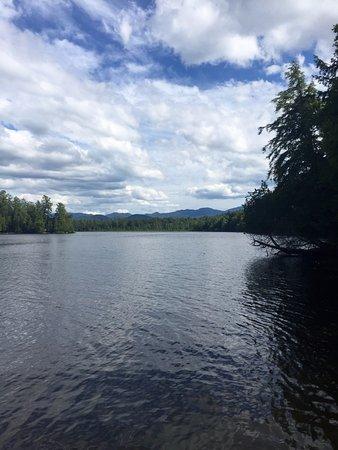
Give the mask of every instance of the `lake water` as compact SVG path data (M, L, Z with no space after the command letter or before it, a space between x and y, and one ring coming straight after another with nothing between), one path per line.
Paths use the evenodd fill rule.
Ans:
M230 233L78 233L74 235L0 235L0 376L0 447L12 449L224 449L330 449L338 446L338 320L337 271L297 259L269 257L249 244L249 238L242 234Z

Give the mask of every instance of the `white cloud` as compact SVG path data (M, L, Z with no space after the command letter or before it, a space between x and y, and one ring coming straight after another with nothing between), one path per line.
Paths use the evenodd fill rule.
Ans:
M173 48L182 58L186 64L199 64L205 62L213 62L225 60L242 65L259 56L258 41L254 35L238 32L238 27L231 14L227 13L228 5L219 1L203 0L157 0L156 5L156 10L152 20L152 31L156 39Z
M268 60L272 58L279 58L282 52L297 52L310 49L317 43L317 50L325 51L331 39L330 29L338 20L338 4L336 0L286 0L282 2L278 0L244 0L240 2L236 0L156 0L156 9L153 16L151 25L153 34L157 39L174 50L186 64L200 64L206 62L226 61L240 65L246 65L255 59Z
M0 80L2 88L0 95L0 112L4 125L0 125L0 175L2 179L14 178L18 180L17 186L23 186L26 179L35 180L34 188L63 192L73 189L77 196L87 190L89 184L96 184L91 190L99 190L103 188L116 189L116 184L139 180L145 183L164 177L155 162L151 160L147 151L143 146L138 127L138 119L116 85L95 81L90 73L99 67L100 57L64 39L51 42L36 34L20 30L6 20L2 20L0 30ZM124 186L125 194L121 201L134 198Z
M130 37L132 33L132 27L127 17L123 17L120 23L120 32L122 40L125 45L127 45L130 39Z
M122 209L118 208L116 211L116 212L121 214L125 214L129 213L129 210L127 209Z
M207 185L200 187L193 187L188 189L189 193L194 196L201 199L219 199L238 198L242 198L246 196L247 190L241 186L231 186L226 184L218 183L220 184Z
M72 210L107 212L118 209L141 211L167 210L172 207L198 207L206 205L223 208L241 203L241 197L266 175L267 161L260 151L268 137L257 135L257 127L271 121L274 107L270 102L282 85L264 80L241 82L232 81L205 89L147 77L154 74L154 66L149 62L134 62L134 48L152 40L144 29L149 12L142 12L135 6L122 11L102 0L86 0L78 3L128 49L127 58L121 63L122 71L113 71L110 80L100 81L94 76L101 70L104 57L72 43L64 36L57 38L18 29L10 20L18 13L11 2L6 0L7 12L2 14L0 26L0 112L2 123L0 127L0 184L15 194L37 196L46 193L55 198L62 198ZM172 7L181 3L158 1L152 24L155 35L171 46L188 62L226 60L245 65L254 58L265 58L268 47L271 55L280 52L284 34L276 34L278 39L267 41L269 34L292 19L272 0L271 11L263 11L270 22L264 25L260 48L256 47L260 17L252 15L253 24L247 24L241 7L235 10L233 2L184 0L180 11ZM275 61L265 71L284 73L286 67L282 61ZM203 17L198 9L188 21L190 7L204 4ZM51 7L50 1L45 0L39 5L46 15ZM313 68L300 57L301 63L309 75ZM213 36L219 36L221 45L213 48ZM252 2L246 1L245 6L248 13L252 10ZM131 26L122 32L123 19ZM59 4L66 10L70 4L65 0ZM247 36L253 37L254 46L248 45ZM296 23L299 17L292 6ZM239 38L239 49L233 44ZM168 17L163 16L165 11L171 12ZM307 29L306 23L301 30Z
M138 201L143 203L144 202L148 203L151 202L157 202L167 200L167 195L163 192L159 190L153 189L155 188L150 188L139 186L133 186L127 185L125 189L126 193L132 198Z
M136 47L144 43L148 40L145 30L148 13L133 2L120 3L103 0L73 0L79 8L81 8L95 20L100 22L104 31L112 35L112 37L122 40L123 45L129 48Z
M332 44L331 39L319 39L317 42L315 50L315 54L321 59L327 62L329 62L332 56Z
M144 74L150 71L153 67L152 65L144 65L138 64L131 62L129 62L125 65L129 72L135 74Z
M266 168L260 149L265 140L257 134L257 128L271 119L271 108L267 105L278 87L274 84L262 81L247 83L232 82L203 91L195 87L184 86L161 80L140 79L136 81L98 82L90 74L99 67L100 57L62 39L51 42L28 31L22 31L7 23L3 23L1 29L5 39L1 40L0 81L2 86L0 105L1 118L12 127L2 125L0 139L0 177L4 180L14 180L10 185L14 193L37 195L44 192L69 197L67 202L71 209L101 210L107 211L118 208L168 209L170 204L191 206L191 197L185 195L189 187L225 183L232 186L253 184ZM254 165L255 169L248 170L248 166Z
M282 66L275 64L274 64L267 66L265 69L266 74L269 75L275 75L281 73L282 70Z
M313 81L313 76L317 73L317 69L314 63L308 63L305 58L303 54L299 54L294 57L294 61L297 61L308 82ZM268 66L264 69L267 76L279 74L284 80L286 77L286 73L289 67L290 67L290 63L283 63L281 64L275 64Z
M0 18L3 19L13 19L17 14L17 12L14 5L13 0L2 0L2 2L0 10Z
M266 136L257 136L257 127L271 121L273 105L268 103L280 88L277 84L262 81L247 83L230 82L207 90L201 90L196 87L189 87L158 80L146 80L124 86L123 95L128 98L135 112L141 118L141 129L146 130L148 140L151 138L150 153L156 155L159 167L164 174L163 185L171 199L179 192L182 197L186 191L189 195L185 200L187 207L191 201L191 193L197 199L215 199L234 198L250 189L266 175L267 161L260 151L266 140ZM194 195L198 192L202 193L203 188L217 185L218 195ZM224 185L229 187L230 191L225 191Z

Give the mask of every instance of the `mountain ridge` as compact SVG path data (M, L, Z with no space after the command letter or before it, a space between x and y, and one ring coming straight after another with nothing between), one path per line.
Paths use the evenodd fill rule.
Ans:
M195 209L183 209L170 212L162 213L158 212L152 213L139 214L123 213L114 212L106 214L90 214L78 212L76 213L70 213L73 219L78 220L108 220L117 219L140 220L148 220L154 218L189 218L212 217L228 214L239 211L244 207L239 206L225 210L220 210L212 208L206 207Z

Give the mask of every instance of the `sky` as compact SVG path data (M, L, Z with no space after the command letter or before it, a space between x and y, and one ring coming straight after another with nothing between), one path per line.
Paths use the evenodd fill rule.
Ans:
M47 193L55 202L62 201L71 212L108 213L114 211L141 213L189 208L211 207L224 210L243 203L247 194L266 178L267 160L261 149L270 137L266 134L258 135L257 129L274 119L272 99L285 85L284 75L288 62L297 58L309 78L314 73L313 52L326 60L331 56L332 27L338 20L338 0L72 0L0 0L0 189L33 201Z

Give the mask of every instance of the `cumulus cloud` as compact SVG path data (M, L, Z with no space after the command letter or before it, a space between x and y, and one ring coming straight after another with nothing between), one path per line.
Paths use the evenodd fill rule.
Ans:
M64 39L51 42L29 31L21 31L7 20L1 22L0 65L0 75L1 89L0 111L3 121L0 127L0 172L2 178L53 180L49 185L49 189L61 191L68 189L64 181L76 181L77 185L72 187L78 196L82 190L88 190L88 183L97 180L99 189L102 182L108 188L116 183L140 180L162 179L163 175L142 145L142 141L138 128L138 119L133 113L128 102L120 93L118 88L106 83L95 81L91 74L100 64L101 57ZM134 198L125 186L126 198Z
M259 48L257 38L253 35L238 31L238 27L234 18L228 12L229 4L208 0L157 0L156 9L152 21L152 31L155 38L172 48L180 55L186 64L199 64L205 62L215 62L221 60L227 60L242 65L255 58L259 57Z
M188 189L189 193L194 196L201 199L221 199L238 198L242 198L246 196L247 192L243 186L232 186L225 184L218 184L208 185L200 187L192 187Z
M303 54L299 54L294 57L293 61L297 61L308 82L313 81L314 79L314 75L316 75L318 71L314 63L310 62L307 62ZM286 62L288 63L274 64L265 67L265 73L269 76L279 74L284 80L286 77L286 73L290 66L290 62Z
M17 14L17 12L13 2L13 0L3 0L2 3L0 10L0 18L3 19L13 19Z
M280 74L282 70L282 66L281 66L277 64L273 64L265 67L265 71L267 75L273 75Z
M142 129L146 130L149 143L149 151L155 154L160 168L164 175L163 185L168 197L172 200L184 202L184 206L212 204L220 208L225 198L230 206L240 204L243 198L261 179L265 178L267 170L267 161L260 151L268 137L257 135L257 126L270 122L273 116L273 106L270 101L281 87L277 84L264 81L258 81L249 83L231 82L205 90L194 87L184 86L161 80L149 80L125 86L123 92L129 99L135 113L142 119L140 124Z
M153 35L165 45L171 48L179 55L186 64L214 63L220 61L225 61L241 65L247 65L254 60L261 60L278 59L283 52L296 52L310 49L317 44L317 49L324 52L330 39L330 29L338 20L338 6L336 0L324 0L319 2L315 0L286 0L282 2L278 0L244 0L240 2L236 0L156 0L156 7L151 24Z
M291 48L286 39L289 29L294 40L292 49L304 46L310 40L324 51L329 25L324 33L321 27L310 28L305 22L300 24L299 36L291 33L299 23L300 11L290 4L292 14L284 11L272 0L268 11L261 0L254 2L266 20L264 24L249 0L241 2L208 0L158 0L153 10L143 10L133 3L124 2L118 9L118 3L101 0L21 0L17 2L5 0L0 11L0 186L14 193L32 199L46 193L67 203L71 210L105 212L120 209L143 211L167 210L175 207L198 207L208 205L220 208L239 204L243 195L254 187L266 174L267 162L260 150L268 137L257 135L257 127L271 121L274 107L270 102L282 85L274 81L257 80L248 82L232 81L211 85L207 89L153 76L160 73L156 61L142 57L147 45L152 51L159 41L174 49L187 64L222 61L245 65L256 59L267 60ZM99 51L89 44L70 14L74 6L81 9L111 41L120 46L110 46L108 51ZM56 28L39 33L31 31L19 21L28 14L46 19L58 18ZM266 74L285 73L285 61L277 60L266 64ZM320 6L313 5L323 22L330 1L324 0ZM106 63L116 59L115 48L125 52L118 67ZM314 69L300 55L299 60L309 77ZM309 18L311 25L317 21L311 12ZM76 34L76 39L71 39L70 29ZM304 3L303 14L307 17L308 11ZM253 15L250 24L247 18L249 12Z
M257 127L271 118L271 109L267 105L277 88L275 84L262 81L247 83L232 82L206 90L172 83L167 81L146 79L102 82L95 80L91 74L100 66L100 57L64 39L51 41L28 31L22 31L6 21L1 28L4 38L1 42L0 77L2 88L0 110L4 121L0 129L0 177L4 180L17 180L9 185L21 195L45 192L69 197L68 205L78 210L81 204L87 210L110 209L114 206L131 208L132 204L155 209L179 203L189 187L205 183L238 182L239 177L246 183L265 171L265 166L254 159L254 154L258 155L263 141L257 134ZM256 166L254 174L245 166L253 161ZM264 161L263 156L257 156L257 160ZM73 199L80 199L80 204Z
M207 63L229 62L241 66L247 66L257 60L271 65L271 60L279 61L284 53L293 55L306 50L315 50L324 60L331 52L331 28L338 20L338 6L336 0L286 0L282 2L278 0L213 0L155 0L154 7L142 8L132 1L119 2L103 0L19 0L19 10L29 14L38 14L48 19L57 18L56 25L48 31L53 34L57 26L66 36L77 35L85 40L86 29L81 31L72 13L74 5L89 16L101 30L111 36L112 40L118 40L127 48L131 57L145 57L144 49L160 43L170 48L188 65ZM4 0L2 15L10 17L18 13L13 6L13 0Z

